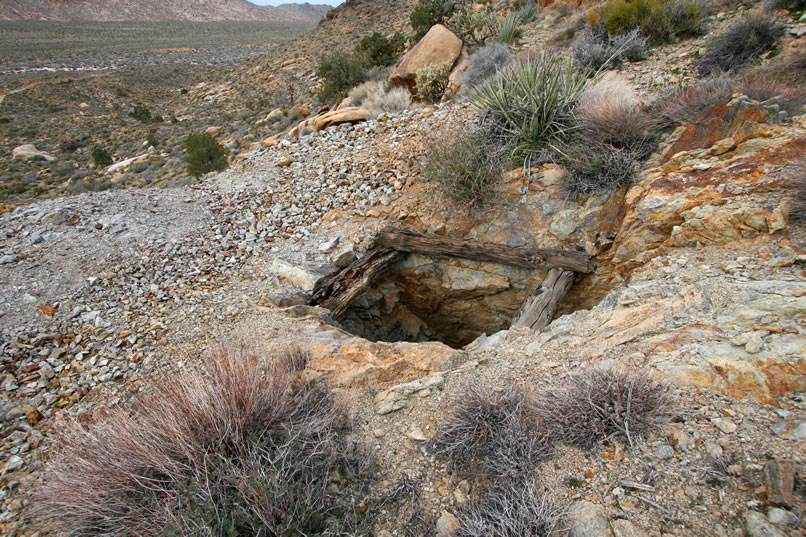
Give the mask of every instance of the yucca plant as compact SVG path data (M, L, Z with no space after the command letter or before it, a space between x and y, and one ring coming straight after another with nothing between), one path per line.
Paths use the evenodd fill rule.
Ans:
M526 23L530 22L534 19L537 14L539 10L539 6L535 0L529 0L519 9L519 17L522 23Z
M544 150L556 140L566 137L575 127L574 108L586 87L589 73L585 70L575 69L571 61L548 52L543 51L537 54L517 61L500 72L496 76L481 83L468 94L469 102L482 113L486 127L505 145L512 145L515 157L530 158Z
M518 26L518 17L514 12L509 14L498 19L498 24L497 41L504 44L513 45L517 44L522 36L522 31Z

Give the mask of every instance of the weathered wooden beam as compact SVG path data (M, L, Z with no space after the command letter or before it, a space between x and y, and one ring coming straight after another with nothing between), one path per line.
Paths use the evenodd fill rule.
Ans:
M457 239L433 235L426 235L406 230L394 228L387 228L380 232L376 240L378 246L407 252L438 256L446 256L518 266L531 269L547 270L555 268L577 272L588 273L591 269L588 256L585 252L550 249L532 249L524 247L510 246L463 239Z
M559 269L552 269L540 286L533 291L513 318L512 327L523 326L536 330L541 330L550 324L556 312L559 303L569 290L574 280L574 272Z
M314 287L309 304L324 307L332 311L335 316L344 312L353 300L365 292L379 275L401 258L405 254L396 250L385 248L375 248L359 259L347 266L319 280Z

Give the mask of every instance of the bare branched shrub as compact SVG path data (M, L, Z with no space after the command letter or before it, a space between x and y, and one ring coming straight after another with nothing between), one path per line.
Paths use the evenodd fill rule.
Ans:
M497 477L525 479L532 475L537 464L548 457L550 452L531 411L530 396L525 390L518 388L498 390L486 385L470 387L457 398L454 408L444 420L429 447L434 455L445 460L452 470L468 473L480 471L491 477Z
M476 53L470 55L468 69L463 73L462 81L469 89L481 83L495 75L499 70L505 67L511 56L511 52L508 46L499 43L495 43L479 49Z
M658 116L663 120L671 124L678 124L689 123L699 114L708 108L727 101L736 90L735 80L728 75L719 76L702 80L690 86L674 88L661 97L655 104Z
M742 68L778 44L784 32L785 27L776 17L763 13L755 13L747 16L737 22L726 31L713 39L697 62L697 68L704 74L733 71Z
M574 194L596 194L602 192L611 191L623 186L631 184L637 172L637 161L636 154L629 149L619 148L609 144L597 142L587 143L582 138L565 144L558 144L555 148L555 161L566 169L565 186L568 192Z
M635 441L667 423L672 415L674 403L671 387L664 383L656 382L644 376L625 373L611 369L591 368L571 377L564 386L543 391L535 401L535 410L552 438L569 444L587 448L602 440L617 437L625 440L632 446Z
M598 25L594 27L587 26L578 34L573 46L573 55L575 63L583 67L595 70L605 67L609 69L616 68L625 61L635 61L643 57L647 44L647 38L641 37L638 29L616 36L611 36L603 25Z
M792 180L790 189L792 196L792 206L790 212L790 220L801 224L806 223L806 161L801 161L799 166L801 173Z
M483 498L459 516L460 526L457 536L462 537L549 537L557 528L562 516L561 510L543 496L533 482L524 484L509 482L498 486Z
M68 535L134 536L139 535L322 535L338 529L355 530L362 522L353 504L366 493L371 460L347 439L346 421L337 408L326 385L315 383L296 386L294 371L302 367L306 356L296 350L264 365L243 349L217 351L203 367L169 377L150 395L128 409L115 408L85 431L76 424L65 429L55 443L59 448L34 499L31 515L45 529Z

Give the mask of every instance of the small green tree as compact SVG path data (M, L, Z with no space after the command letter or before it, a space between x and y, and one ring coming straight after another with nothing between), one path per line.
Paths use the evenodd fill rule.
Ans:
M389 40L378 32L374 32L372 35L364 37L359 43L355 49L359 52L365 54L371 64L378 66L384 66L391 65L395 60L397 56Z
M203 175L212 171L222 171L228 168L229 163L224 149L219 142L215 140L212 136L206 133L198 134L192 133L186 138L185 149L188 173L194 177L198 178Z
M349 90L367 80L367 61L365 56L357 52L352 54L342 51L321 57L317 73L324 83L324 87L319 93L319 98L324 102L332 102L345 96Z
M436 24L440 24L453 14L455 7L454 0L419 0L418 4L412 12L410 16L410 20L414 33L413 37L414 41L418 41Z
M92 151L92 155L95 167L99 169L111 165L113 161L111 154L104 148L100 146L95 146Z

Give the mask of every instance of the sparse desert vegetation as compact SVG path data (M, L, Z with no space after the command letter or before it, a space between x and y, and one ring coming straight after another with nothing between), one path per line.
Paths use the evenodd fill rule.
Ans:
M0 70L0 312L0 533L14 537L89 535L400 537L647 536L796 537L806 528L804 286L806 141L802 2L789 0L608 0L592 3L522 0L348 0L308 33L287 43L295 28L256 24L40 23L9 25L15 39L30 30L28 47L8 44L14 63ZM62 59L37 57L55 41L66 41ZM109 37L108 55L94 54Z

